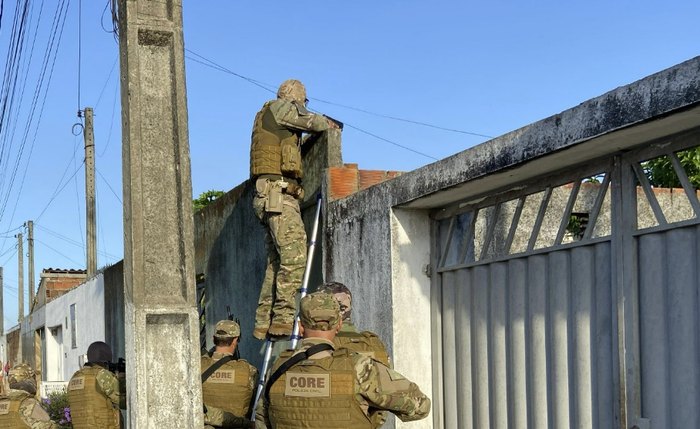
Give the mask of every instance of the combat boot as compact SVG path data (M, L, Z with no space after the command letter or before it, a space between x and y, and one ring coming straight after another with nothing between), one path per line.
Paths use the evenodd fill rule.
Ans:
M268 332L271 336L282 337L288 337L292 335L293 331L293 323L287 323L273 322L270 326Z

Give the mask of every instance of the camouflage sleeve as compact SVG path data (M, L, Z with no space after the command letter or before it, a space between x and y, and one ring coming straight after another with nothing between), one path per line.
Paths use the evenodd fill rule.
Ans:
M256 416L255 425L255 429L267 429L272 427L269 420L268 409L268 404L263 399L258 402L255 412Z
M390 411L403 421L419 420L427 416L430 410L430 399L422 393L416 384L412 382L396 371L368 357L357 354L355 358L355 370L359 384L359 394L367 400L370 408Z
M24 423L29 427L33 429L56 429L58 428L57 424L51 421L49 416L47 413L33 397L23 400L20 406L19 412Z
M117 377L111 372L105 369L101 369L98 373L96 377L97 386L99 391L108 398L109 398L112 403L122 409L125 409L125 399L121 393L120 383Z
M242 417L236 416L219 408L207 406L204 416L204 421L205 425L209 425L220 428L245 428L247 429L252 427L252 422L246 418Z
M257 368L251 365L250 366L250 370L248 384L248 388L255 394L258 381L259 372L258 372Z
M270 105L270 110L278 124L286 127L305 132L320 132L330 128L328 121L321 115L313 114L304 108L299 106L294 103L284 100L277 100Z

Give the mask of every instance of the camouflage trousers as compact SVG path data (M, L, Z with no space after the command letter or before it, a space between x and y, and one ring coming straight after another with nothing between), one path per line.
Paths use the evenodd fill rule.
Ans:
M263 194L256 194L253 203L255 214L266 226L267 265L260 293L256 315L255 327L265 329L269 327L271 323L292 324L296 313L296 294L301 285L306 263L307 240L298 201L290 195L283 195L282 213L265 213L265 204L267 196Z

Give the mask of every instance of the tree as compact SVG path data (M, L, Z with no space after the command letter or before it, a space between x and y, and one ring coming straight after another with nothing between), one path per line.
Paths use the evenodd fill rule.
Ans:
M193 207L195 212L199 211L217 199L225 194L223 191L211 190L201 193L199 197L193 200Z
M682 186L673 167L671 160L668 156L662 156L645 162L642 165L647 176L652 186L668 188L678 188ZM700 189L700 147L693 148L678 152L676 154L692 186L696 189Z

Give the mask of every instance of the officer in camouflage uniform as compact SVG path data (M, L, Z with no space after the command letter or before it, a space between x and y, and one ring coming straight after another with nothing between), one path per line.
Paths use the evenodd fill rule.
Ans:
M282 83L277 94L277 99L266 102L255 118L251 140L250 175L256 189L253 206L256 215L266 227L267 266L259 298L254 333L255 338L264 339L268 336L288 336L292 334L295 311L295 291L300 287L306 263L306 235L300 212L299 201L304 197L301 182L303 175L301 154L302 132L316 133L338 127L335 123L322 116L311 113L306 109L306 89L300 81L291 79Z
M4 394L0 396L0 429L10 428L17 429L21 428L42 429L55 429L59 427L53 421L52 423L48 414L41 406L35 397L36 393L35 374L29 365L25 364L19 364L10 370L8 378L9 384L9 390Z
M256 368L243 359L234 360L233 355L237 347L240 335L240 326L233 320L221 320L216 325L213 338L215 349L201 357L201 373L209 372L208 376L202 385L203 401L206 410L204 422L213 427L242 428L249 428L254 427L253 423L247 418L252 395L255 389L258 373ZM214 365L219 366L214 371L207 371ZM218 364L222 359L226 359L224 364Z
M346 348L350 350L370 357L378 361L391 368L390 358L385 345L377 335L370 331L364 331L360 332L352 322L351 318L352 312L352 293L345 285L339 282L327 282L320 287L319 290L333 296L339 305L342 322L342 326L334 340L335 348ZM370 415L375 428L381 427L386 422L387 416L387 412L377 410Z
M263 404L258 410L258 417L270 428L301 429L305 428L332 429L369 429L375 427L369 415L372 409L391 411L403 421L411 421L425 418L430 412L430 399L413 383L397 372L367 356L344 349L336 350L333 341L342 326L339 305L332 296L322 292L315 292L303 298L300 303L300 316L303 339L298 350L283 353L273 367L265 392Z
M87 354L88 362L78 371L72 377L68 385L68 398L71 410L72 425L76 429L103 428L101 429L119 429L122 424L119 409L126 409L125 385L123 379L119 379L107 368L112 359L112 350L106 343L99 341L91 344L88 349Z

